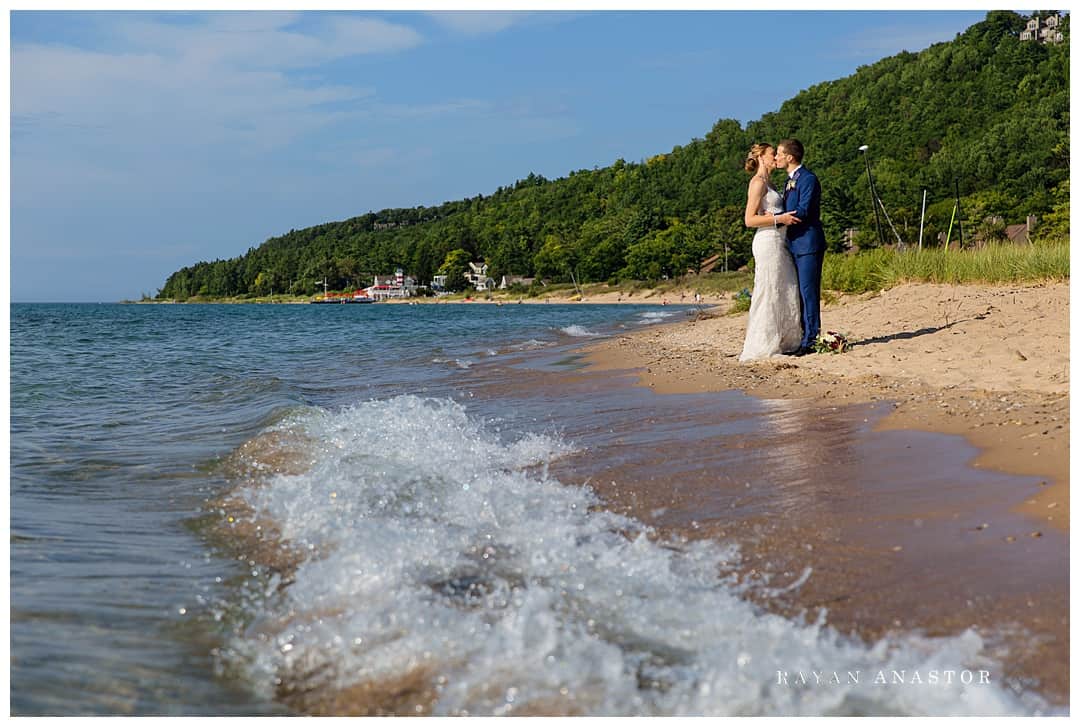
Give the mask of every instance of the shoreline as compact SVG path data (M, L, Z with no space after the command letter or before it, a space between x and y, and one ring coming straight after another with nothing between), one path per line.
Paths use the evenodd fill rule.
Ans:
M510 293L499 293L488 299L483 294L466 300L460 297L413 297L376 301L380 304L404 305L469 304L500 305L535 304L601 304L698 306L703 308L728 304L733 293L724 291L703 293L700 302L693 299L695 291L691 284L666 291L648 288L625 292L614 290L587 293L583 296L572 290L562 289L532 297L521 295L512 298ZM119 304L150 305L204 305L211 304L234 305L299 305L310 304L312 299L273 300L229 299L180 301L176 300L119 300Z
M1069 685L1068 574L1069 502L1068 283L1024 286L953 286L911 284L873 295L843 296L823 310L823 329L843 332L855 346L848 353L779 358L745 364L737 363L748 314L726 315L721 307L699 315L696 320L666 324L597 342L584 348L588 372L626 375L660 395L739 390L763 402L800 409L806 428L837 411L861 412L873 433L923 435L922 444L947 436L967 442L975 452L968 464L973 480L937 490L917 482L902 482L903 464L877 490L832 489L827 470L797 488L822 493L829 503L830 519L758 517L657 526L661 530L686 537L735 540L746 555L746 579L761 573L782 573L799 586L778 598L774 587L750 596L765 608L793 618L827 614L829 624L872 641L900 627L933 635L956 634L972 624L991 631L1019 625L1034 636L1029 642L1005 640L1006 672L1016 678L1036 678L1050 698L1067 705ZM650 510L664 506L666 493L601 486L596 488L607 506L653 525ZM979 485L1000 478L999 472L1017 476L1007 488ZM797 577L809 563L814 574L802 585ZM682 497L705 498L716 493L703 488Z
M737 360L748 314L726 315L723 306L701 314L694 321L665 323L647 331L625 334L585 347L586 359L596 370L634 370L641 384L659 393L693 393L736 389L761 398L812 400L818 406L893 400L894 410L881 424L881 429L921 429L964 436L981 451L972 465L1048 479L1037 497L1016 503L1019 510L1067 532L1069 528L1068 283L1027 286L957 286L910 284L879 293L843 297L823 310L823 329L845 331L854 348L847 353L775 358L741 365ZM895 317L904 330L873 335L876 326ZM1034 322L1024 317L1034 308L1049 309ZM1041 298L1029 305L1021 298L1034 294ZM952 347L958 335L964 337L963 346ZM922 307L922 317L909 309ZM1008 333L1023 329L1022 337Z

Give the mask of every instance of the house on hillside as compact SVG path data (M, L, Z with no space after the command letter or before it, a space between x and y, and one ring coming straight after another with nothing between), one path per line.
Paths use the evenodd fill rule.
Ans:
M469 270L464 274L477 291L485 291L494 289L495 285L495 281L488 276L488 266L486 262L477 263L469 262Z
M1037 41L1043 43L1060 43L1064 41L1064 33L1059 29L1062 23L1062 17L1055 13L1042 18L1038 15L1034 15L1028 20L1025 30L1020 33L1020 41Z

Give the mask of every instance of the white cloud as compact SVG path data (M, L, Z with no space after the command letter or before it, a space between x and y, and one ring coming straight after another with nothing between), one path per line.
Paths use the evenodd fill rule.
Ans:
M388 52L403 50L419 45L422 41L421 35L410 28L385 22L377 19L355 18L336 18L333 24L329 39L331 43L331 51L336 55L341 54Z
M13 118L24 139L31 140L38 134L52 136L68 127L94 128L97 133L125 146L154 142L175 147L223 143L250 145L261 150L278 145L339 119L347 113L321 106L370 98L374 93L372 88L334 85L300 86L276 70L241 70L222 64L202 66L150 54L109 54L45 46L16 47L14 58Z
M566 110L538 109L536 102L501 104L470 98L426 99L417 103L388 102L379 98L373 77L329 82L320 74L320 64L362 54L399 52L423 43L422 36L410 27L376 18L333 13L231 12L145 18L141 16L108 14L97 29L109 40L95 49L49 44L15 42L12 55L12 122L14 145L23 158L61 159L64 153L84 153L85 159L107 160L106 150L138 150L152 158L185 149L203 151L227 146L231 156L263 155L319 133L331 126L354 122L353 134L363 136L367 122L419 121L452 116L559 116ZM495 32L530 17L531 13L434 13L435 17L466 32ZM538 13L533 22L563 21L571 15Z
M526 12L466 11L440 11L429 13L431 17L444 26L456 32L468 35L480 35L497 33L522 22L526 20L531 14Z
M107 27L120 42L108 50L91 50L61 45L16 44L13 49L12 121L17 133L17 145L33 149L35 137L54 137L75 128L96 129L99 135L129 147L140 143L173 146L231 144L258 154L337 122L364 115L363 105L371 103L376 90L361 81L351 85L333 84L312 77L298 78L290 72L348 56L408 49L422 42L420 34L408 27L370 18L318 15L301 24L299 15L287 13L211 13L189 24L121 18Z
M255 12L251 13L210 13L202 24L190 25L130 19L117 21L112 29L121 38L132 46L182 58L185 62L206 64L223 63L238 67L247 67L287 69L309 67L342 57L407 50L423 43L423 37L410 27L387 22L380 19L319 14L313 16L303 29L298 28L302 16L292 13Z
M220 30L246 32L268 30L276 30L295 23L303 16L298 12L276 11L260 11L252 12L230 11L222 11L205 14L205 24L209 27Z

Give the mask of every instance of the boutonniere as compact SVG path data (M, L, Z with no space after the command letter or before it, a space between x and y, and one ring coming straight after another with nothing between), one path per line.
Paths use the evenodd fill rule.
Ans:
M785 191L789 191L795 189L796 185L796 181L794 177L791 177L787 182L785 186Z

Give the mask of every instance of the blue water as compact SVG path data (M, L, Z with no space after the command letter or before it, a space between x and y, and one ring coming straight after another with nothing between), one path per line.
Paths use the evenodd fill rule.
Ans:
M640 523L605 510L586 482L557 480L549 466L576 456L597 476L643 467L660 481L687 476L706 458L721 470L743 456L720 446L727 438L747 441L791 418L738 393L662 398L621 384L616 376L580 376L577 346L590 340L684 317L693 310L661 306L503 305L244 306L14 304L11 309L11 711L23 715L149 714L264 715L304 713L529 714L1025 714L1045 708L1038 696L993 688L885 692L862 686L827 691L770 688L778 662L797 670L824 663L843 669L940 669L988 663L978 633L868 645L814 624L796 623L751 607L730 575L739 558L736 548L719 542L657 543ZM814 413L839 457L863 435L858 427L834 428ZM712 458L682 457L678 447L703 436L718 449ZM790 458L765 450L752 452L755 470L779 471Z

